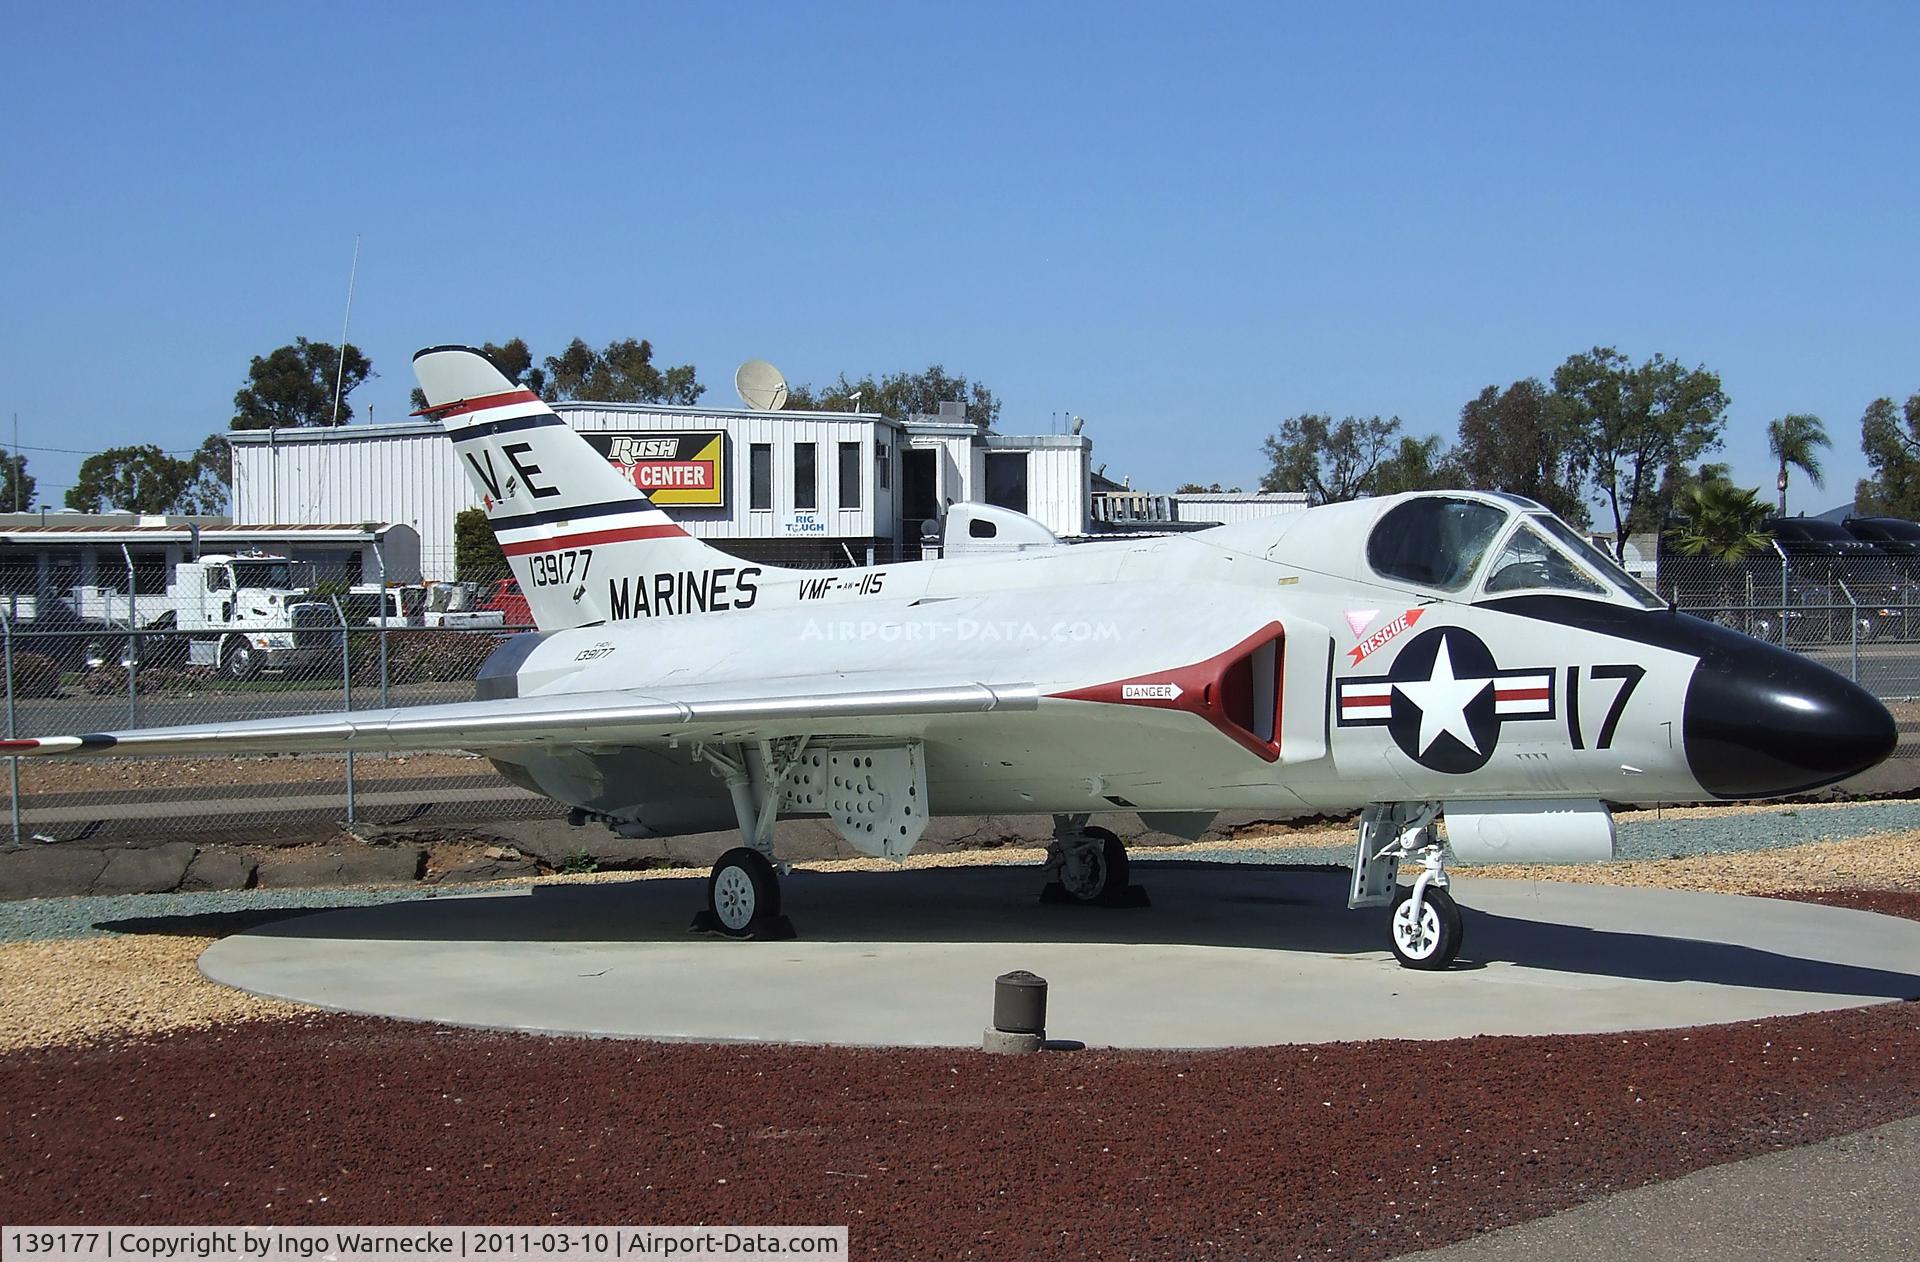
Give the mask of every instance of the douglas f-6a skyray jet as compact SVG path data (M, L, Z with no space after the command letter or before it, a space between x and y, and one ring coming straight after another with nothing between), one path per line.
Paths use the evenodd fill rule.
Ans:
M1360 812L1349 905L1389 907L1389 945L1405 966L1443 969L1461 948L1460 914L1448 892L1447 861L1607 859L1615 838L1608 804L1762 797L1822 787L1878 763L1896 743L1892 717L1868 692L1799 655L1669 609L1541 505L1514 496L1468 492L1398 494L1183 535L1066 545L1028 516L980 504L951 507L946 558L832 571L782 569L733 557L692 538L540 400L473 349L441 346L415 356L416 376L477 491L540 629L505 641L481 669L473 702L0 742L0 753L39 755L465 749L483 753L511 780L629 836L739 828L743 842L714 865L700 922L735 936L766 936L783 926L775 820L825 815L859 852L903 859L935 814L1046 813L1055 819L1047 869L1071 899L1112 902L1128 886L1127 852L1091 815L1127 809L1160 830L1195 836L1217 810Z

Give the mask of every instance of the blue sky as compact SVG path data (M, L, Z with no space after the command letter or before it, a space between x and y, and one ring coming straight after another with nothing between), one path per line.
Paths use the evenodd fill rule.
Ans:
M186 449L226 423L249 358L299 336L337 340L354 237L363 238L352 334L382 375L353 396L361 418L399 419L417 346L523 336L543 355L570 340L647 336L667 362L693 362L722 406L739 360L768 357L797 382L943 362L1001 395L1004 432L1045 432L1058 412L1082 414L1107 471L1159 489L1186 480L1255 483L1263 434L1298 411L1401 415L1412 432L1450 432L1466 399L1599 343L1715 368L1733 399L1725 454L1742 480L1771 488L1764 423L1791 410L1821 414L1836 439L1827 486L1795 506L1826 509L1863 473L1857 418L1871 398L1920 391L1920 183L1912 70L1920 13L1914 5L748 5L100 5L14 7L0 77L0 444L17 410L25 446L88 449L143 441ZM28 453L52 503L81 457Z

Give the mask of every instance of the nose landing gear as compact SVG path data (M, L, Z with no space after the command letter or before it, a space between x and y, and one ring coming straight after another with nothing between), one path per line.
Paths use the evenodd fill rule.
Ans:
M1429 848L1428 868L1412 887L1399 887L1395 895L1390 916L1390 946L1396 958L1404 968L1431 971L1444 970L1456 960L1463 940L1461 913L1444 883L1446 878L1438 846Z
M1448 889L1445 851L1433 828L1439 810L1436 804L1387 803L1367 806L1360 819L1349 907L1388 906L1389 946L1402 967L1426 971L1442 971L1455 962L1463 941L1462 917ZM1418 858L1423 871L1411 886L1398 885L1398 868L1403 861Z

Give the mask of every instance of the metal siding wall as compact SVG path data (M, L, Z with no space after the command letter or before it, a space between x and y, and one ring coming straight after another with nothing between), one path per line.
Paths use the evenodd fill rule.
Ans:
M793 442L814 441L820 480L818 504L832 538L863 539L896 535L899 431L873 419L630 412L612 409L564 408L560 413L576 431L714 429L728 434L728 508L670 507L666 510L698 538L820 538L786 533L792 512ZM453 577L453 517L480 504L444 433L380 434L363 427L344 429L336 440L234 444L234 520L252 523L405 523L419 532L422 574L435 581ZM774 445L774 510L768 513L749 512L749 446L762 442ZM972 492L971 443L963 439L930 442L943 450L943 495L962 500ZM861 493L859 509L838 509L838 444L844 441L860 444ZM881 440L889 445L893 486L881 492L875 474L875 449Z
M1303 502L1285 501L1229 500L1225 501L1203 500L1175 495L1174 499L1178 507L1179 519L1184 522L1212 522L1220 524L1236 524L1303 510L1308 506Z

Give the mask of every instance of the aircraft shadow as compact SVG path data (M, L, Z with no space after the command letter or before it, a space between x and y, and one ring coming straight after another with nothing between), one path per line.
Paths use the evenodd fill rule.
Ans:
M1133 878L1150 892L1151 908L1112 909L1040 904L1038 870L1032 866L968 867L890 872L793 872L783 882L783 903L804 941L844 943L1054 943L1245 948L1339 954L1385 952L1385 911L1346 909L1346 869L1173 861L1135 864ZM1519 900L1483 889L1480 896L1509 906L1499 912L1475 906L1475 890L1462 887L1466 965L1501 963L1599 978L1702 983L1805 993L1908 999L1920 997L1920 974L1821 960L1688 936L1685 917L1669 932L1659 932L1660 907L1640 908L1645 890L1612 890L1647 927L1597 928L1555 921L1552 894L1526 900L1527 915L1513 914ZM538 886L525 896L421 899L305 914L244 926L257 936L394 942L652 943L711 946L715 950L781 950L781 944L739 942L688 933L691 914L705 902L704 874L623 882ZM1830 909L1769 901L1760 916L1831 915ZM164 917L135 931L163 931ZM1577 887L1590 907L1596 887ZM1851 931L1871 935L1871 922Z

